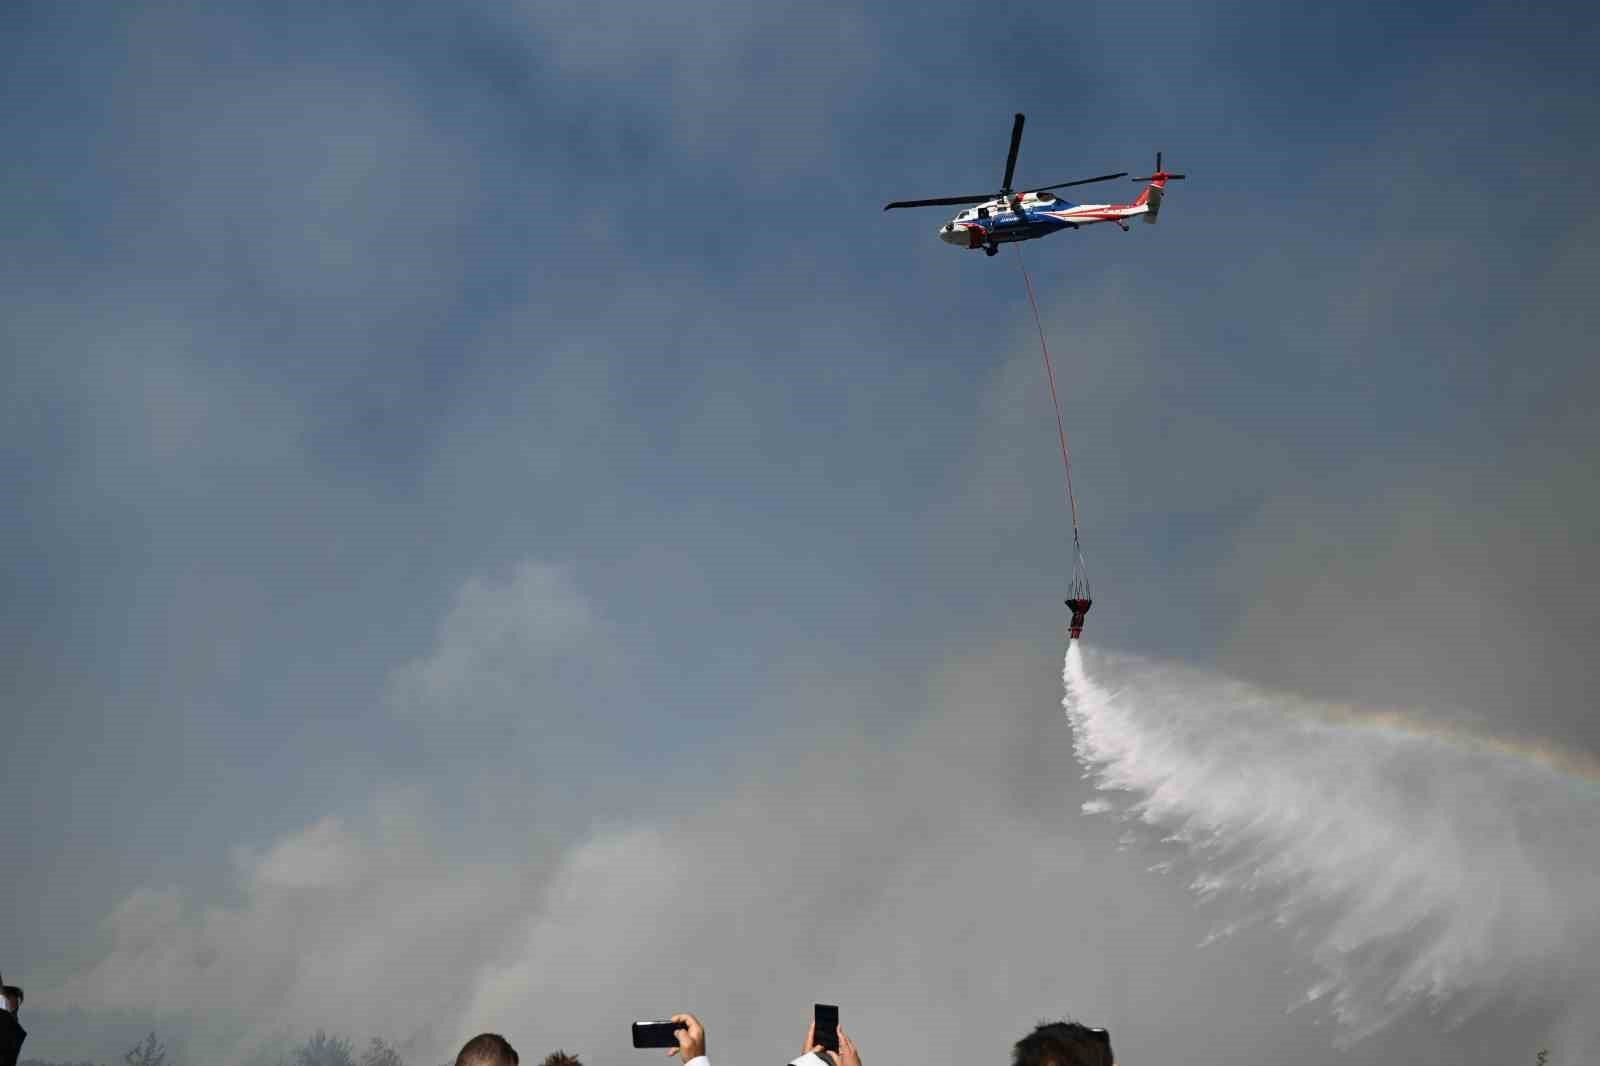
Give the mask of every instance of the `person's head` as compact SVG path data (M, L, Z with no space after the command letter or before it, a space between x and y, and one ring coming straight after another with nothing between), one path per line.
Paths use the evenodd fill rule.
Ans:
M3 995L6 1010L14 1014L18 1011L23 1001L23 991L20 986L10 985L4 985L0 990L0 995Z
M472 1038L463 1046L455 1060L455 1066L519 1066L519 1057L514 1048L499 1034L485 1033Z
M1014 1045L1013 1066L1115 1066L1109 1035L1105 1029L1092 1029L1074 1022L1044 1022Z
M563 1050L558 1049L543 1060L541 1066L581 1066L579 1059L575 1056L567 1053Z

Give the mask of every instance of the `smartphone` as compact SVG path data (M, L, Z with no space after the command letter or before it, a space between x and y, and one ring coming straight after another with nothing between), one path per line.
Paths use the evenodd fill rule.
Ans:
M839 1051L838 1032L838 1024L839 1010L837 1005L814 1004L815 1042L826 1050L835 1052Z
M633 1048L672 1048L680 1046L675 1034L677 1030L688 1028L685 1024L668 1020L651 1022L633 1022L632 1027Z

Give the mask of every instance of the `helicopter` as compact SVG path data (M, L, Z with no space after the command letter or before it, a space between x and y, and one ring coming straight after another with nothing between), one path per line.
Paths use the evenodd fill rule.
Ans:
M1157 151L1155 172L1131 180L1149 183L1134 202L1126 204L1074 204L1053 195L1053 190L1113 180L1127 176L1127 171L1014 191L1011 185L1026 116L1016 113L1003 180L998 193L891 202L883 210L936 205L976 205L958 213L937 231L941 241L970 250L983 249L988 257L996 255L1000 244L1031 240L1097 223L1113 222L1127 233L1130 218L1142 216L1148 224L1157 221L1166 182L1185 179L1185 174L1170 174L1163 171L1161 153Z

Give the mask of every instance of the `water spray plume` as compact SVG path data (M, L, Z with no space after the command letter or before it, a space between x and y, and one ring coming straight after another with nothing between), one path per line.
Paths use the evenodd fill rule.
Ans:
M1192 888L1204 899L1256 908L1256 914L1221 924L1209 941L1264 916L1292 930L1323 974L1300 1002L1325 1004L1339 1022L1341 1045L1363 1038L1419 1007L1436 1010L1452 1025L1493 1004L1534 1005L1557 1016L1551 1064L1600 1061L1600 774L1581 757L1456 731L1417 715L1331 706L1250 686L1202 671L1096 651L1069 640L1064 669L1064 706L1073 727L1075 752L1102 796L1085 807L1159 830L1163 845L1177 845L1177 858L1161 867L1192 866Z

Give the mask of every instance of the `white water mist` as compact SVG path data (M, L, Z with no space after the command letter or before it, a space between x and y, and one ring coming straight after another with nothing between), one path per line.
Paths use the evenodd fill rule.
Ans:
M1503 745L1429 727L1420 719L1352 712L1174 665L1089 650L1071 641L1064 668L1065 708L1075 731L1075 751L1104 797L1085 806L1159 829L1195 872L1192 885L1205 898L1251 907L1291 930L1324 975L1300 1002L1324 1002L1338 1020L1343 1044L1374 1033L1410 1010L1427 1007L1450 1025L1491 1004L1524 1003L1558 1019L1548 1036L1553 1063L1594 1062L1600 1055L1600 783ZM1220 922L1217 935L1225 935L1248 918Z

